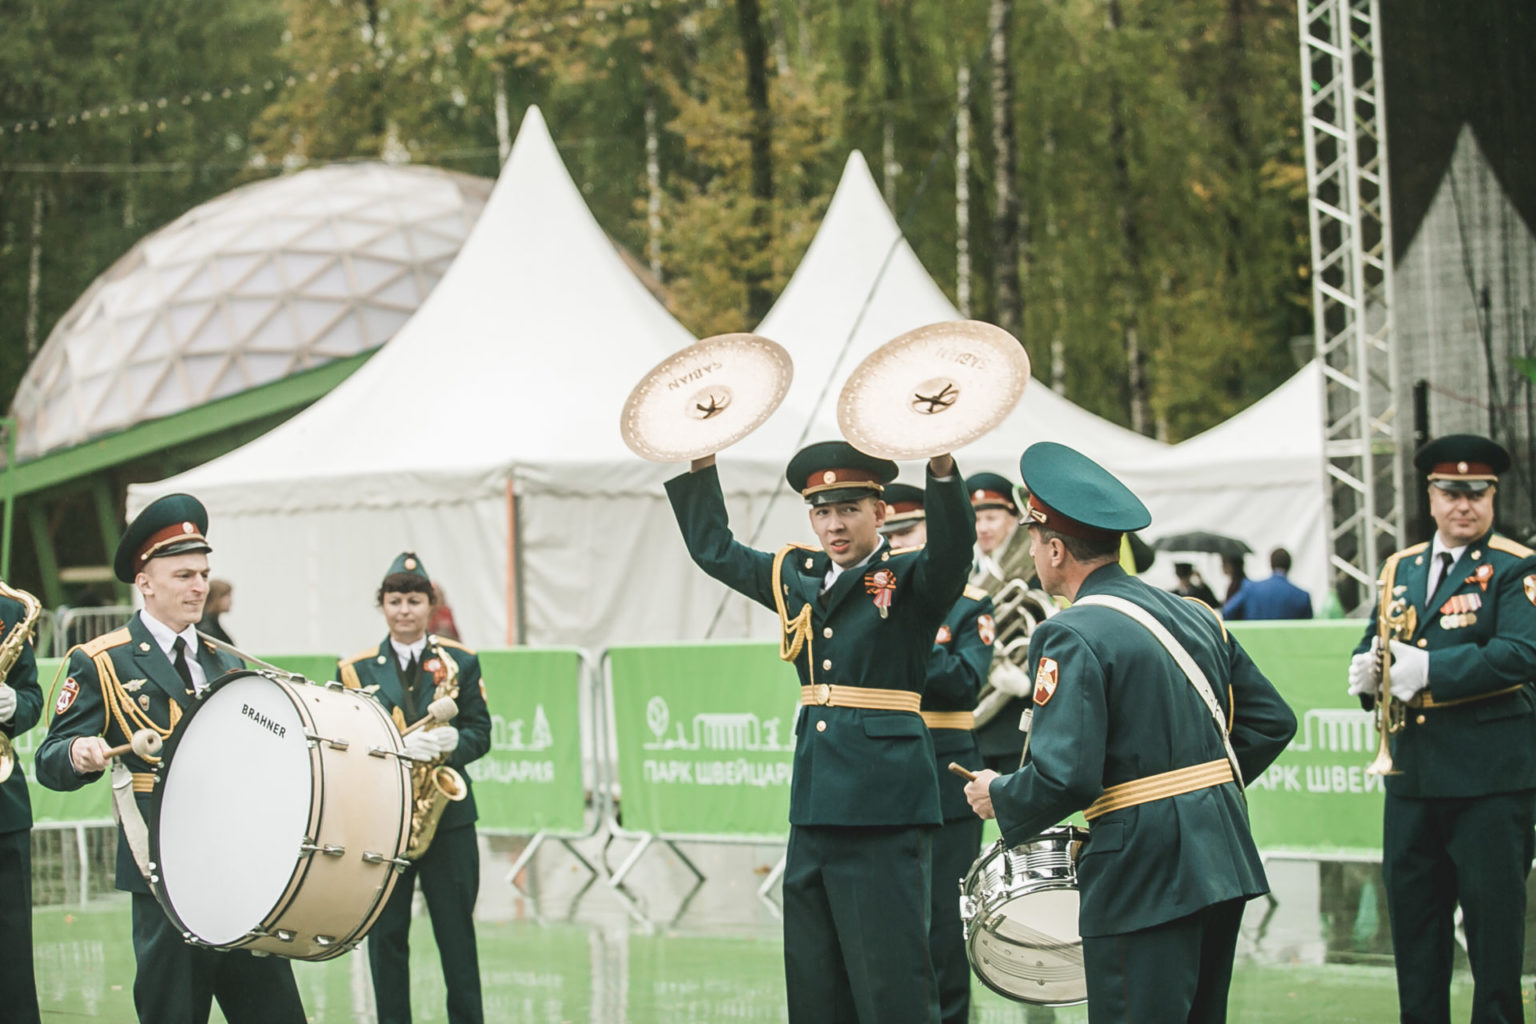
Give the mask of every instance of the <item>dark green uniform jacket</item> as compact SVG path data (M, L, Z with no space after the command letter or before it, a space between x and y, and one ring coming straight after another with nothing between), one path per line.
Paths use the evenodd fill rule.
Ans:
M1107 787L1227 757L1219 732L1201 697L1165 649L1143 626L1110 607L1074 606L1041 623L1032 635L1028 668L1035 681L1035 707L1028 763L1016 773L998 778L990 788L1000 828L1010 844L1022 843L1091 803ZM1250 833L1245 799L1234 782L1107 813L1091 823L1090 836L1079 862L1080 932L1089 938L1124 933L1166 923L1222 901L1258 896L1268 891L1265 875ZM1088 575L1076 599L1102 593L1124 598L1152 612L1203 670L1230 724L1230 738L1245 780L1255 778L1276 758L1295 733L1296 716L1208 608L1153 588L1110 563Z
M927 685L922 698L922 711L973 712L990 666L995 636L991 598L979 588L968 586L937 632L928 668ZM934 745L940 790L941 811L945 821L974 819L974 814L964 794L965 779L947 771L948 763L955 762L974 771L982 767L973 732L966 730L942 728L930 730Z
M468 791L463 801L449 802L439 822L439 832L477 821L475 800L467 766L482 757L490 748L491 719L486 703L479 661L474 651L446 638L430 636L422 657L424 699L420 701L420 714L424 716L426 704L431 702L434 685L429 674L435 648L440 656L451 657L458 668L458 714L449 724L459 729L459 744L444 763L460 772ZM401 683L394 651L387 636L378 646L340 662L336 677L350 687L375 688L372 692L401 729L414 723L406 720L405 695Z
M990 720L976 729L975 737L980 753L987 757L1012 757L1011 767L1016 767L1023 744L1023 735L1018 727L1022 713L1028 706L1028 697L1018 697L1007 701ZM971 583L994 597L1005 584L1015 579L1028 583L1037 574L1031 554L1029 529L1021 525L1014 530L997 555L996 560L1004 575L1000 577L978 566L971 574Z
M195 699L137 613L123 627L70 650L66 679L60 687L49 732L34 756L39 783L56 791L72 791L97 780L103 772L77 775L70 761L69 746L77 736L102 736L112 746L127 744L139 728L153 728L167 738ZM120 828L115 883L119 890L147 894L151 891L136 864ZM196 656L210 684L226 673L243 667L242 661L199 642ZM146 761L131 752L124 755L122 761L134 773L151 773L159 761ZM148 822L151 794L136 787L136 801Z
M925 502L929 543L920 550L894 555L883 541L867 565L841 574L824 599L818 593L831 561L821 550L795 549L774 574L775 554L746 547L731 536L717 471L712 467L667 481L667 491L691 557L708 575L773 610L777 588L791 622L808 608L811 628L794 660L802 684L829 684L922 693L936 630L963 591L974 537L974 520L959 472L942 481L928 477ZM793 825L881 826L938 824L941 820L933 750L926 727L917 713L810 705L799 712L791 789L790 820ZM869 591L883 570L893 574L888 617L882 619Z
M1399 638L1429 651L1429 693L1434 701L1467 701L1450 707L1408 708L1405 728L1390 741L1395 774L1386 777L1386 787L1393 795L1410 798L1469 797L1536 788L1536 556L1531 549L1492 533L1468 545L1438 586L1433 598L1426 599L1431 546L1424 542L1404 550L1397 564L1394 585L1416 611L1417 627L1411 637ZM1374 618L1355 653L1366 651L1379 628ZM1501 689L1512 692L1486 698Z
M3 681L16 691L17 701L15 713L11 720L0 725L0 731L12 739L23 734L36 725L40 718L43 699L37 675L35 656L31 643L23 644L20 654ZM31 829L32 819L25 773L21 764L17 762L10 777L0 787L0 833ZM23 618L24 606L19 602L0 595L0 641L4 641Z

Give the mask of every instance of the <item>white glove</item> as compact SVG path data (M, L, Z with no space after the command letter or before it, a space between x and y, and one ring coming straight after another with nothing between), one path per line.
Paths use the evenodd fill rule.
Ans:
M427 761L435 759L438 753L437 741L432 736L432 730L423 730L414 731L404 739L405 753L412 759L418 761Z
M14 717L17 706L17 695L15 690L7 684L0 683L0 723L9 722Z
M1032 683L1025 670L1010 662L1001 660L995 660L989 674L989 681L996 690L1014 697L1028 697L1032 690Z
M1348 693L1353 696L1374 696L1379 686L1379 676L1380 666L1377 652L1379 647L1379 637L1373 637L1370 650L1353 656L1349 666L1349 686Z
M438 754L449 755L458 747L460 738L458 729L450 725L444 725L428 731L427 735L435 741Z
M1406 703L1428 685L1429 656L1427 651L1393 639L1390 648L1393 659L1390 671L1390 684L1393 697Z

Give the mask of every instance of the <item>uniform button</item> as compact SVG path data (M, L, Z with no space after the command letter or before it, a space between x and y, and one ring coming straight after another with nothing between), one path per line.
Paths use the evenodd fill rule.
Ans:
M816 727L818 732L824 732L826 729L826 721L818 721Z
M822 668L825 670L830 670L832 666L832 663L830 659L825 659L822 663Z
M1427 647L1427 638L1420 638L1417 642L1417 646L1421 648Z
M1423 725L1426 721L1426 716L1420 714L1415 718L1416 724Z
M823 633L824 638L831 638L833 635L833 629L829 626L824 628Z

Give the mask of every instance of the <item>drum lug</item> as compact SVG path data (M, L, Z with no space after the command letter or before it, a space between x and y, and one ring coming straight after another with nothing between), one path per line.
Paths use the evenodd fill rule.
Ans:
M328 844L322 847L307 839L300 847L301 854L310 854L317 851L327 856L343 856L345 852L345 847L340 845Z
M405 858L389 857L379 852L367 851L361 856L364 862L373 864L386 863L393 864L398 871L402 872L413 863Z
M317 934L314 938L315 945L324 948L328 947L334 944L336 940L334 936L319 935Z
M335 690L341 690L345 689L345 684L339 680L328 680L323 684L326 689Z
M414 763L413 759L402 750L394 750L376 746L371 746L368 752L370 756L382 758L392 756L403 761Z
M330 747L331 749L344 751L349 748L350 742L345 739L337 739L306 733L305 738L307 742L317 745L323 743Z

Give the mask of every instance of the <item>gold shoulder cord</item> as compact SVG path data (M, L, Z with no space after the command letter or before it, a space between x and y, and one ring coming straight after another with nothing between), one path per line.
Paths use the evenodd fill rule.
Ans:
M130 737L140 729L152 729L163 739L169 737L182 717L181 708L175 700L170 701L170 723L165 729L156 724L123 688L107 649L93 654L93 661L97 670L103 697L111 719L115 721L125 737ZM142 757L149 764L158 764L160 759L156 757Z
M787 544L776 552L772 568L773 591L776 609L781 623L781 635L779 653L781 660L793 662L812 639L811 608L809 602L803 605L799 613L792 621L789 617L784 599L784 586L781 580L781 568L786 557L801 545ZM808 651L808 665L814 675L814 660L813 651Z
M345 689L361 689L360 678L352 661L339 663L339 674Z

